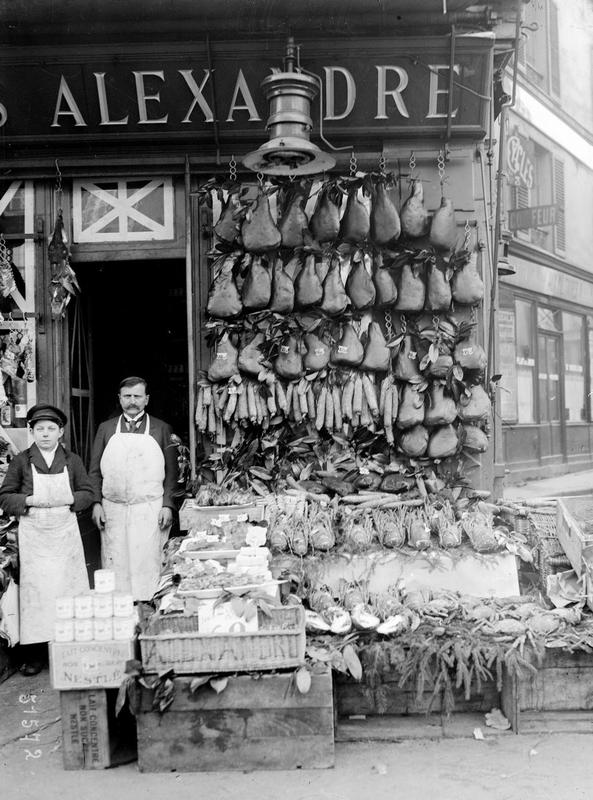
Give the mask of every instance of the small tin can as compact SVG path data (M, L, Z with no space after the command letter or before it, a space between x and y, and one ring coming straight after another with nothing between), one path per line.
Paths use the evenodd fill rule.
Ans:
M113 597L113 615L116 617L126 618L134 615L134 607L133 596L129 594L115 594Z
M97 641L108 641L113 639L113 626L112 619L95 618L93 621L93 629L94 639Z
M113 617L113 640L125 640L133 638L134 633L137 620L135 616L126 617Z
M115 573L111 570L102 569L94 571L94 587L96 592L102 593L115 592Z
M70 642L74 640L74 619L57 619L54 624L54 642Z
M87 594L83 595L79 595L74 598L74 615L76 619L81 620L91 619L93 615L93 600L91 594Z
M55 606L55 615L57 620L71 620L74 616L74 598L71 596L56 597Z
M97 619L111 618L113 614L113 595L110 593L95 593L92 598L93 610L93 616Z
M93 637L93 619L74 619L74 640L78 642L85 642L92 641Z

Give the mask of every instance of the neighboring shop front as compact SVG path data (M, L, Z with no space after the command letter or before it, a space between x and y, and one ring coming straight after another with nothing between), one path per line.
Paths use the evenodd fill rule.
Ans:
M241 159L264 141L268 104L259 86L263 78L282 63L286 43L281 38L254 43L217 41L188 46L97 45L84 51L48 48L27 52L6 48L2 55L3 67L18 90L4 98L2 137L4 167L10 166L10 177L2 180L0 224L19 274L31 284L20 309L38 349L39 373L26 398L29 407L37 395L70 410L70 443L87 460L95 426L116 408L117 384L123 375L142 374L149 380L152 412L167 419L194 449L193 408L196 376L210 360L203 326L209 275L206 254L212 243L212 212L199 189L214 173L224 176L234 158L241 180L256 182L255 174L242 170ZM494 38L457 36L453 45L449 36L428 38L300 40L300 57L304 66L321 77L323 88L323 133L338 150L336 171L347 175L351 153L359 170L376 172L380 166L398 176L397 204L406 200L412 169L423 179L426 208L438 208L442 186L454 201L459 229L467 222L473 242L486 239L485 210L480 187L485 179L475 149L486 133ZM49 291L53 273L46 246L61 211L80 294L53 316ZM489 291L486 259L480 265ZM456 80L451 80L449 65L453 59Z
M579 250L584 237L578 232L586 230L586 214L580 215L592 187L592 175L575 158L515 114L510 118L507 157L509 239L507 243L511 274L501 275L499 326L500 348L500 371L502 375L501 413L504 425L504 450L507 469L517 477L545 476L588 467L593 459L591 385L593 278ZM566 196L565 187L580 186L581 199Z

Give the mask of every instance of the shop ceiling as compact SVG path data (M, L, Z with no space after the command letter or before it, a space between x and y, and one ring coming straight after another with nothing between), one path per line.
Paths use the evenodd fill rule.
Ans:
M301 0L297 3L292 0L127 0L29 0L23 2L0 0L0 41L6 44L30 44L56 42L139 41L156 36L160 39L173 38L190 40L208 35L228 38L250 34L322 33L341 35L359 35L380 29L385 34L410 33L410 29L420 27L427 32L435 33L453 25L479 30L491 27L495 15L513 14L519 0L494 0L488 3L476 3L469 0Z

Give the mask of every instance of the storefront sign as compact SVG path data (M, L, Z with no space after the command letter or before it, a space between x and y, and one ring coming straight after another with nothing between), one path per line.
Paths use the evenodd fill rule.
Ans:
M0 57L4 77L0 100L4 108L0 120L4 141L69 141L191 136L194 140L212 136L215 128L220 138L263 134L269 108L260 88L261 80L282 65L281 43L217 43L209 55L202 43L193 49L156 46L150 53L123 46L112 52L46 51L36 56L5 53ZM455 78L451 105L449 100L449 39L427 40L373 40L372 46L360 40L303 43L301 50L303 65L320 77L323 118L327 131L354 130L371 133L401 130L416 134L421 131L442 133L451 106L452 135L475 133L483 125L492 40L459 38L455 52ZM313 114L320 115L317 103Z
M581 279L577 277L546 266L535 263L513 255L513 263L516 268L516 275L504 275L504 282L533 292L555 298L561 298L568 302L573 302L582 306L593 307L593 283Z
M512 135L507 138L507 167L511 184L518 186L522 186L530 190L534 184L534 177L535 171L533 153L533 143L528 139L520 134L517 128Z
M511 231L522 229L538 228L551 226L555 225L557 216L557 205L544 205L532 207L513 209L508 212L508 226Z

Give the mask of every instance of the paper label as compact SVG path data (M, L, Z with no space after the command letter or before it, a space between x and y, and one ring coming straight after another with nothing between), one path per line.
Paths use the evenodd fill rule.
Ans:
M417 358L417 352L415 351L410 351L408 354L408 358L412 360L418 359Z
M246 534L245 541L248 546L253 547L265 546L266 542L267 529L261 526L251 525Z
M326 351L326 348L320 347L314 349L314 354L318 356L324 355Z
M337 352L340 354L344 354L348 352L348 346L338 345Z
M290 348L288 346L284 345L283 344L280 348L280 353L284 354L288 354L290 352Z
M225 352L220 352L220 351L216 353L216 359L219 360L226 360L228 354Z
M470 355L474 352L474 348L472 347L467 347L462 349L462 354L465 356Z

